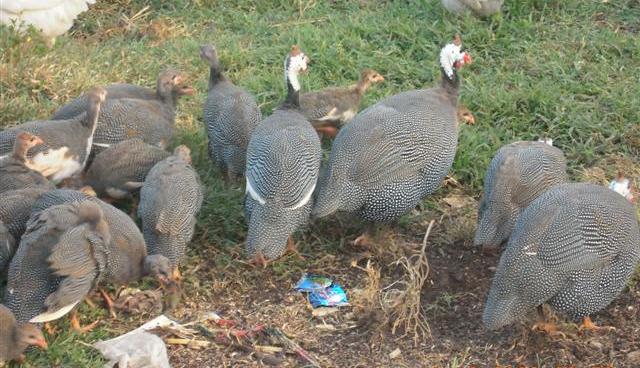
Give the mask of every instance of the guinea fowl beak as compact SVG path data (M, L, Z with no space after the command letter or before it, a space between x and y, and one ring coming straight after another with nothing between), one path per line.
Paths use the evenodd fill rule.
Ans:
M183 95L192 95L195 93L195 89L189 86L181 86L180 89L180 94Z

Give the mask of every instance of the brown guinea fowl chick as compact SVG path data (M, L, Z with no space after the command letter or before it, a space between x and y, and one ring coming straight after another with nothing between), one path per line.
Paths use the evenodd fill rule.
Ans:
M27 323L18 324L12 312L2 304L0 304L0 339L0 365L5 362L15 360L20 362L24 360L23 352L29 346L37 346L43 349L48 347L47 343L42 333L35 325Z
M27 154L30 149L40 144L44 143L41 138L31 133L25 131L21 131L16 135L11 156L5 158L0 160L0 193L11 190L29 188L41 188L54 189L53 185L40 173L26 166Z
M318 91L305 93L300 96L300 104L302 113L312 124L318 133L333 137L337 134L337 128L351 120L358 112L362 97L372 84L380 83L384 81L384 77L373 69L364 69L357 84L347 87L341 87L329 88Z
M118 143L99 153L94 159L85 176L85 181L101 196L107 195L115 199L122 199L130 197L133 192L141 188L148 173L155 164L168 157L170 153L155 146L150 145L137 138Z

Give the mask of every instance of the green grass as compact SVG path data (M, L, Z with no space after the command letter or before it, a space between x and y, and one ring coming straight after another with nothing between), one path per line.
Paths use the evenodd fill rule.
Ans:
M199 44L216 43L229 78L252 91L266 116L284 98L282 59L291 45L297 43L315 62L302 83L304 91L354 82L362 68L373 67L387 78L366 96L363 107L399 91L432 86L441 78L436 60L440 47L459 31L466 47L474 58L474 64L463 70L462 102L474 112L477 125L463 127L452 173L471 195L479 195L485 170L494 152L502 145L517 140L535 139L547 133L567 155L571 176L576 179L581 169L596 164L603 157L622 153L639 166L640 122L640 36L640 6L637 0L603 1L509 1L502 16L481 20L468 16L457 17L445 12L436 1L183 1L99 1L89 12L82 15L71 32L57 39L54 49L48 50L36 36L19 36L4 28L0 29L0 125L46 118L59 106L91 86L123 81L153 86L157 72L169 64L186 72L199 93L180 102L177 120L180 131L177 143L187 143L194 151L194 161L206 186L206 199L199 221L197 239L211 246L232 249L214 261L221 268L236 263L246 231L242 213L242 189L225 189L216 170L208 162L202 122L202 103L206 95L208 68L199 58ZM28 366L100 367L102 363L98 355L78 342L89 342L124 331L124 327L111 332L102 328L82 338L66 331L57 336L46 353L30 353ZM312 248L315 253L338 246L316 232L325 248ZM126 21L149 4L149 8L133 21ZM608 175L616 171L616 167L604 167ZM65 321L58 328L65 331Z

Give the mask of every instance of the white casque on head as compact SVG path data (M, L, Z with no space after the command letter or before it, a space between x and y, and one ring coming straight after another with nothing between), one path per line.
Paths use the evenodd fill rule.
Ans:
M440 63L446 74L450 79L453 78L454 72L454 66L456 62L464 63L466 53L461 51L461 45L457 45L454 43L450 43L442 48L440 55Z
M298 80L298 74L307 70L309 61L310 59L302 52L298 48L294 48L285 61L285 79L290 82L295 91L300 91L300 84Z

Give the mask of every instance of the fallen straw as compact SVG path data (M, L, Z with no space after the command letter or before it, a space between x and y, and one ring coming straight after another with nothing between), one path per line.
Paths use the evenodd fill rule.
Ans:
M319 362L315 359L305 350L299 345L295 342L287 337L280 329L276 328L265 328L264 330L268 335L273 337L280 341L284 345L289 349L294 351L303 359L314 367L320 368L321 366Z

